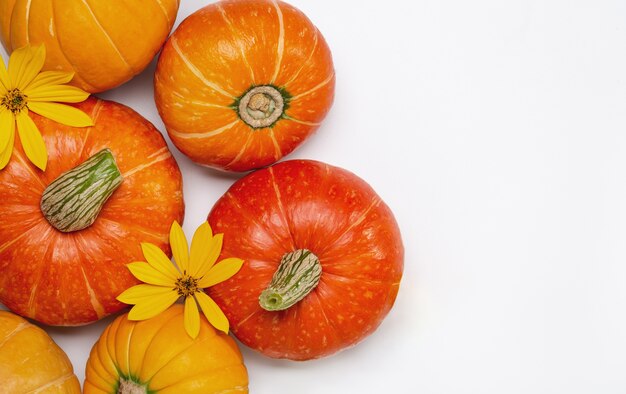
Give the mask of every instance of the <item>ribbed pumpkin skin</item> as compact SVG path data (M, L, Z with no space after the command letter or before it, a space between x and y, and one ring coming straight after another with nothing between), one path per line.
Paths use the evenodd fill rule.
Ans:
M108 90L122 84L141 72L148 65L165 41L175 21L180 0L144 0L122 1L100 0L0 0L0 32L3 44L8 52L28 44L45 44L48 51L44 70L60 70L77 72L72 83L92 93Z
M200 335L194 340L188 336L183 326L183 307L177 304L150 320L135 322L129 321L126 314L118 317L104 332L93 348L87 362L84 394L111 394L116 392L121 373L124 378L131 376L148 385L149 393L168 394L177 394L248 393L248 377L242 356L235 342L231 337L215 330L205 318L201 318Z
M42 329L31 324L22 318L9 312L0 310L0 392L8 394L30 393L63 394L80 394L80 386L78 380L74 374L72 365L66 355Z
M224 311L230 322L233 332L241 342L271 357L304 360L326 356L359 342L377 328L394 303L402 274L404 252L399 230L391 211L367 183L348 171L319 162L300 160L282 162L271 167L254 172L235 183L213 208L208 219L215 233L225 233L221 258L238 256L246 262L234 277L209 289L209 294ZM259 307L259 296L272 280L283 254L306 248L318 257L322 266L321 278L316 288L298 303L284 311L270 312Z
M19 143L8 166L0 174L0 301L14 312L50 325L78 325L92 322L125 307L114 298L128 287L137 283L124 264L136 261L144 261L139 242L152 242L169 254L168 233L173 220L182 221L184 210L181 173L162 136L151 123L129 108L117 103L91 98L76 106L91 115L96 125L91 128L75 128L64 126L31 113L44 139L48 150L49 158L47 170L43 173L29 163ZM61 233L50 225L40 210L40 201L45 188L62 173L82 163L88 158L106 147L110 148L124 179L121 185L106 203L92 227L72 233Z
M269 165L291 152L317 129L331 107L334 98L335 76L331 53L321 33L303 13L284 2L264 0L228 0L208 5L185 19L169 39L160 56L155 77L155 96L157 107L172 140L179 149L197 163L224 170L244 171ZM253 86L269 84L284 90L291 96L286 113L287 118L279 119L272 127L254 129L239 118L232 104Z

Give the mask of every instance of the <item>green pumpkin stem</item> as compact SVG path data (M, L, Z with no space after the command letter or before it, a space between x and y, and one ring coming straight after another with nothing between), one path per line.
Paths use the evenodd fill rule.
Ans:
M322 273L322 268L318 257L310 251L306 249L301 249L290 253L285 254L282 258L278 269L275 273L270 284L261 294L259 298L260 305L264 310L273 311L285 310L294 305L306 297L318 284Z
M73 169L62 174L51 183L44 191L40 205L41 211L50 224L58 230L65 233L82 230L90 226L94 223L107 200L120 185L123 179L110 149L104 149Z

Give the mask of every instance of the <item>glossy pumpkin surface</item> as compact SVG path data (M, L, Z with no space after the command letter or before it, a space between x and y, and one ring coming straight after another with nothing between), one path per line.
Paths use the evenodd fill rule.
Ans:
M281 1L257 0L227 0L208 5L185 19L167 42L160 57L155 78L155 95L157 107L172 140L179 149L197 163L224 170L243 171L272 164L292 151L317 129L329 110L334 97L335 77L331 53L321 33L301 11ZM247 95L260 86L273 91L284 104L281 108L265 109L269 117L282 113L271 125L253 127L244 119L248 110L255 114L251 107L240 108ZM267 94L259 94L257 98L276 104Z
M29 163L19 142L7 167L0 172L0 249L0 302L18 314L52 325L78 325L92 322L121 309L124 305L114 299L123 291L137 282L124 265L134 261L143 261L140 242L152 242L169 254L168 233L172 222L183 218L184 208L181 173L162 136L151 123L129 108L117 103L92 98L76 106L92 117L96 126L89 128L71 128L30 113L43 136L49 155L47 171L42 172ZM43 215L39 205L45 188L62 173L79 165L104 148L109 148L125 180L105 204L93 225L83 230L64 234L53 228Z
M315 161L287 161L253 173L236 182L216 204L209 215L209 222L216 233L224 233L223 258L236 256L246 261L235 277L208 289L209 294L223 309L231 324L231 329L241 342L271 357L304 360L326 356L357 343L375 330L392 307L398 291L403 269L403 247L399 230L391 211L368 184L348 171ZM260 307L258 298L270 282L283 256L298 250L308 250L318 257L322 270L318 285L300 301L286 310L269 311Z
M165 41L175 21L180 0L144 0L122 1L100 0L0 0L0 37L5 48L10 52L27 44L45 44L47 52L45 70L75 71L74 84L92 93L104 91L122 84L141 72L148 65Z
M176 304L164 312L148 320L137 322L131 321L124 315L117 318L104 332L92 350L86 366L85 394L138 393L181 394L248 393L248 376L241 354L235 342L231 337L215 330L206 319L202 318L199 336L195 340L188 336L183 326L183 306Z
M0 311L0 392L9 394L30 393L65 394L80 394L80 386L78 380L74 374L72 365L66 355L43 330L18 316L6 311Z

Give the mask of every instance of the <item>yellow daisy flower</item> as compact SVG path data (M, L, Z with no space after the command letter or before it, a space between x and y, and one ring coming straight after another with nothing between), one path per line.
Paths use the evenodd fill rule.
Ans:
M214 235L208 222L203 223L196 231L193 237L190 252L188 252L188 244L181 227L175 220L170 229L170 244L177 267L171 262L159 247L149 243L141 243L143 254L147 262L135 262L127 265L132 274L145 284L132 286L116 298L123 303L136 305L129 311L128 320L143 320L151 318L166 310L180 298L184 297L184 325L187 332L192 338L196 338L200 328L200 316L197 304L199 304L208 321L218 330L228 333L229 323L226 317L217 304L202 290L224 281L236 274L243 264L243 260L235 258L228 258L216 263L221 251L223 234Z
M14 51L9 58L8 71L1 56L0 59L0 169L4 168L8 163L12 155L14 143L16 126L22 146L29 160L41 170L45 170L47 162L47 153L43 138L29 114L29 110L52 120L69 126L80 127L92 126L93 122L87 114L73 107L56 103L56 102L73 103L81 102L87 99L89 94L78 88L64 85L72 80L74 73L51 71L41 72L45 59L46 54L44 45L33 47L28 45Z

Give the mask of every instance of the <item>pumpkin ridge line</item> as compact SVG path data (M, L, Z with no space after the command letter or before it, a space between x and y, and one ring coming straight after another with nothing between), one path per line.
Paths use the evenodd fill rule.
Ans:
M106 315L105 309L102 304L98 299L87 277L82 261L79 262L80 266L83 276L92 307L99 320Z
M222 16L222 17L227 24L231 33L235 39L235 41L240 50L243 60L250 72L253 86L255 83L255 77L254 70L251 66L245 54L244 48L241 43L237 38L240 38L238 33L237 35L231 20L227 17L226 12L220 4L216 2L216 6Z
M225 164L224 169L228 169L234 164L241 159L241 158L246 150L249 146L252 141L252 139L254 131L250 131L252 132L249 132L246 141L239 151L238 153L233 160L226 165Z
M282 156L282 150L281 150L275 135L273 128L270 128L269 133L268 133L274 145L275 151L275 155L274 157L277 162Z
M101 222L104 221L119 226L126 228L131 228L150 236L156 239L166 243L167 238L168 240L169 235L165 234L163 236L159 236L155 233L141 226L135 224L119 222L102 216L99 216L98 220Z
M270 236L276 243L280 245L280 240L275 237L274 233L269 230L265 225L258 221L251 215L246 212L233 195L229 191L225 194L230 198L234 205L237 209L244 217L264 230L264 232Z
M323 302L320 298L319 294L315 291L316 292L312 292L315 296L315 298L319 305L319 309L327 324L331 329L331 331L334 335L337 341L341 341L343 338L339 335L339 331L334 324L328 317L325 311ZM321 283L321 279L320 277L320 281Z
M271 84L273 84L277 78L282 64L282 60L284 52L285 31L284 22L284 18L281 10L279 5L275 0L271 0L276 10L279 24L279 33L277 47L277 57L274 74L271 80Z
M58 378L53 381L45 383L44 385L40 386L37 388L27 392L24 394L35 394L39 393L48 388L59 385L71 379L75 376L73 372L70 372Z
M164 5L162 4L161 0L155 0L159 7L162 11L165 17L166 21L168 25L172 25L172 22L170 17L166 10Z
M281 215L285 225L290 237L291 243L291 248L296 249L295 243L294 232L291 224L288 218L282 201L282 197L275 178L274 172L272 167L268 167L268 171L270 174L272 181L272 185L277 201Z
M146 351L151 348L154 341L158 336L158 335L172 320L176 319L179 315L180 314L175 314L170 317L165 322L161 323L161 325L154 333L152 337L148 343L147 344L145 348ZM138 373L137 376L140 376L143 369L144 362L144 358L142 358L140 364L137 369ZM145 357L145 352L144 355Z
M91 117L93 121L94 125L87 128L86 132L84 137L82 146L78 156L82 158L84 156L84 152L87 142L92 130L94 129L101 112L101 111L104 106L102 100L98 99L92 110Z
M203 376L207 374L208 371L213 373L217 371L225 370L230 369L234 367L236 368L245 367L239 363L235 364L223 365L219 367L205 370L200 373L193 375L163 387L158 390L160 391L172 387L189 380L196 379L200 376ZM232 389L226 389L231 391Z
M80 0L85 6L93 18L93 19L98 27L103 33L107 40L118 55L131 72L135 76L137 73L128 61L124 56L119 49L116 44L102 25L90 6L86 0Z
M358 219L353 221L332 241L328 243L323 252L326 252L330 248L334 246L339 240L349 232L362 223L370 212L379 205L383 200L379 197L373 200L367 208L366 208Z
M174 129L169 128L167 132L179 138L184 139L196 139L213 137L218 135L230 129L237 124L241 120L237 119L236 120L222 127L207 132L195 133L183 133L179 132Z
M334 78L335 74L334 70L333 70L326 79L307 91L304 92L293 96L291 100L297 100L318 90L326 85Z
M30 34L29 30L30 12L32 4L32 0L28 0L26 7L25 16L25 23L26 43L30 45Z
M330 272L328 270L324 271L324 276L329 276L337 278L340 280L351 281L362 282L371 284L380 285L396 286L400 284L400 281L384 281L374 280L362 278L355 278L337 274ZM324 267L331 268L331 272L332 270L333 264L326 263Z
M27 322L24 322L19 324L8 336L7 335L1 343L0 341L0 348L4 346L7 343L16 335L20 332L29 327L31 324Z
M321 122L314 122L306 121L290 116L285 114L284 117L284 119L293 121L297 123L309 126L320 126L321 124Z
M41 263L38 271L37 278L34 282L34 286L32 287L29 299L28 308L28 313L30 317L34 317L36 312L35 304L35 300L36 292L43 279L43 274L48 264ZM46 258L52 246L56 245L56 237L53 238L48 244L43 254L44 261L47 260ZM53 231L49 226L43 236L47 237L49 233Z
M128 171L122 174L123 178L128 178L136 173L141 171L153 165L157 164L161 162L170 159L171 155L167 147L163 147L157 151L147 157L149 158L155 154L159 154L154 159L147 163L143 163Z
M283 85L285 89L289 84L290 84L296 80L304 68L311 60L317 48L320 32L315 27L314 43L311 52L307 58L301 65L294 75Z
M127 368L126 375L127 377L131 376L131 373L130 350L133 336L136 325L132 324L130 327L130 331L128 335L127 335L126 356L126 363L128 370ZM116 338L117 340L117 336L116 334ZM118 368L119 370L119 365Z
M37 180L40 185L45 189L46 186L43 181L32 169L27 163L22 155L22 154L18 149L14 149L13 152L15 154L17 158L23 165L27 171L33 178Z
M233 330L237 329L243 325L256 314L263 311L262 309L257 309L245 318L240 321L237 325L233 327Z
M0 246L0 253L4 252L7 248L11 246L27 235L33 230L35 229L40 222L38 221L31 227L27 229L22 231L21 234L14 238L8 241L4 244Z
M208 80L204 75L185 55L182 51L182 49L178 46L177 39L174 35L171 35L170 41L174 50L183 62L192 73L193 74L208 87L221 94L231 99L235 99L236 97L225 90L215 83Z

